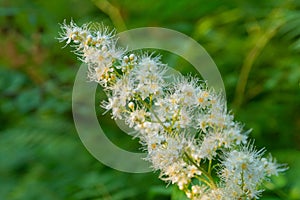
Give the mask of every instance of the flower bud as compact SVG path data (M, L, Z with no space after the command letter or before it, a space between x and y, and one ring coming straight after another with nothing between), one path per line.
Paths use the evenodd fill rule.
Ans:
M128 105L128 107L132 110L134 110L134 106L135 106L133 102L129 102Z
M103 51L107 51L107 46L102 46L101 50Z
M128 56L124 56L123 59L125 63L126 61L126 64L129 60Z
M130 54L129 58L132 62L135 58L135 55L134 54Z

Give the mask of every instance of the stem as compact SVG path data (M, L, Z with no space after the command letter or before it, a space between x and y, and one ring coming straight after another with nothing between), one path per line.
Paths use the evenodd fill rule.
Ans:
M209 161L208 172L211 176L211 171L212 161L211 158Z
M167 132L170 132L170 129L163 124L163 123L157 115L153 110L154 109L150 108L149 109L151 112L155 117L158 121L163 127Z
M241 187L242 185L242 190L244 191L245 182L244 181L244 170L242 170L241 175L242 183Z
M109 1L105 0L92 0L92 1L101 11L105 13L110 17L112 21L115 26L116 27L117 27L119 31L122 31L127 30L125 23L122 17L118 8L112 5Z
M120 78L124 75L121 75L117 70L115 66L113 67L114 69L114 71L117 77Z
M260 55L264 48L267 44L273 37L278 29L284 22L283 20L278 19L277 23L276 23L267 29L256 41L253 48L250 51L247 55L242 66L240 74L235 93L235 97L234 102L235 106L238 107L243 103L245 91L247 84L250 72L256 59ZM276 9L277 10L274 10L270 16L271 20L277 19L279 15L280 16L281 12Z
M213 188L215 187L211 184L212 183L207 180L199 176L196 176L196 177L199 181L203 182L208 186L211 188Z
M216 188L216 186L212 177L209 173L197 164L185 151L184 154L190 162L198 168L205 176L208 180L209 182L209 186L212 188Z
M137 95L136 99L143 103L144 106L149 109L152 114L153 114L157 121L161 124L165 131L169 132L171 131L167 128L169 127L166 127L157 115L153 110L151 105L153 104L148 105L144 100L143 100L139 97ZM150 94L150 101L152 101L152 98Z
M152 108L153 100L153 95L151 94L149 98L150 98L149 102L150 108Z

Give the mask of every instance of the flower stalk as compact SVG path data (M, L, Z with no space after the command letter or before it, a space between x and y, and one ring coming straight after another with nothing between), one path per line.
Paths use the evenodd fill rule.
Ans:
M197 78L180 76L174 78L172 83L167 82L167 65L162 63L159 56L147 53L140 55L130 53L116 45L117 38L106 28L101 25L97 28L90 24L79 27L72 21L69 25L65 23L61 25L62 30L59 40L67 44L72 44L80 59L89 66L88 78L100 84L108 96L108 100L101 103L102 107L111 112L112 118L124 120L127 125L135 130L140 141L147 154L146 160L150 162L154 170L159 170L161 179L176 185L185 192L188 198L195 200L220 199L225 200L258 199L262 193L261 185L264 180L286 169L277 163L272 157L268 158L263 157L264 150L256 150L254 146L248 142L248 131L244 131L242 125L234 120L234 116L227 111L226 103L220 95L207 87L206 83Z

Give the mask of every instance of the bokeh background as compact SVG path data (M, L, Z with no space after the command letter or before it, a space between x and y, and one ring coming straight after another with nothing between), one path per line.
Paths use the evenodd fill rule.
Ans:
M234 0L187 1L183 0L146 1L120 0L48 0L0 0L0 199L7 200L24 199L28 200L73 199L130 200L138 199L185 200L184 196L176 187L168 186L157 178L158 173L136 174L123 173L104 166L89 154L80 141L73 123L71 107L71 98L73 82L80 63L69 47L62 49L63 45L56 39L60 30L59 22L73 20L80 25L89 22L102 22L119 32L128 29L147 26L156 26L170 28L184 33L198 41L208 52L217 64L221 73L226 87L228 106L233 112L237 120L245 123L245 129L253 128L251 135L259 148L265 147L282 163L288 163L289 169L285 174L272 178L273 183L265 184L264 200L300 200L300 8L300 0L271 0L267 1L255 0L240 1ZM103 110L99 109L99 99L95 99L99 118L109 138L120 147L133 151L139 151L139 143L120 131L108 114L102 115ZM194 70L184 60L166 52L160 52L163 56L163 61L185 74ZM101 99L101 88L98 88L99 96Z

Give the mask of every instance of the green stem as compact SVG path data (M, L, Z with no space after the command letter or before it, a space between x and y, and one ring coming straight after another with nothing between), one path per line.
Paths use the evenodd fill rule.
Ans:
M197 164L185 151L184 154L191 163L197 167L208 180L209 182L209 186L212 188L216 188L216 186L212 177L209 173Z
M196 178L200 181L204 183L211 188L214 188L211 183L212 182L210 182L207 180L199 176L196 176Z
M245 182L244 181L244 171L243 169L241 173L242 185L242 190L244 191Z
M120 78L123 76L124 75L122 75L117 71L116 67L114 67L114 71L117 77Z
M275 22L265 31L265 32L261 34L259 38L256 40L254 45L247 55L242 66L238 81L235 93L234 105L237 107L241 106L243 102L246 88L250 72L253 66L255 61L259 55L260 55L267 44L274 36L278 30L279 28L284 22L285 21L280 18L281 14L281 10L277 9L275 9L270 15L270 19Z
M116 28L117 26L118 31L122 31L127 30L125 23L118 8L110 3L108 0L92 0L93 3L103 12L109 16L115 26Z
M158 116L153 110L154 109L150 108L149 109L151 112L155 117L158 121L163 127L167 132L170 132L170 129L163 124L163 123Z
M149 109L149 111L153 114L157 121L161 124L165 131L170 132L170 129L169 131L168 127L165 126L158 116L153 110L151 105L153 104L148 105L144 100L143 100L139 97L137 95L136 99L140 101L145 107ZM150 97L150 101L152 101L151 95Z
M211 171L212 161L211 158L209 161L208 172L211 176Z

